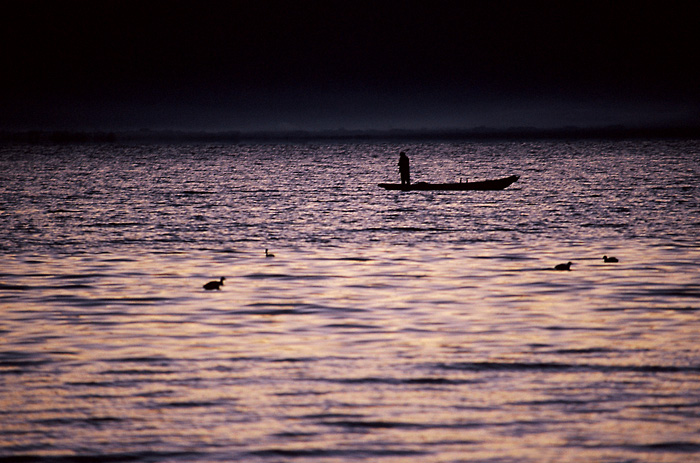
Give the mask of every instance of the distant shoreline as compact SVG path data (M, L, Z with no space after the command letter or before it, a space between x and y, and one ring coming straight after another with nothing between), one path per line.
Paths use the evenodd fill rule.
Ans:
M661 139L700 139L700 126L678 127L640 127L608 126L595 128L567 127L546 129L527 127L515 127L504 129L482 127L467 129L408 130L404 129L380 130L349 130L291 131L210 131L150 130L146 129L130 131L54 131L50 130L18 131L0 131L0 143L108 143L165 142L222 143L319 141L384 141L388 140L443 141L531 140L536 139L638 139L642 138Z

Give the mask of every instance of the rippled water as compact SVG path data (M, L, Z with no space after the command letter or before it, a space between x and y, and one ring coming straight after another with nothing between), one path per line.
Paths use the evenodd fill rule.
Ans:
M167 461L470 462L684 462L700 459L700 142L692 141L542 142L377 144L108 145L4 146L0 157L0 461L66 461L155 462ZM414 180L451 181L521 175L519 182L499 192L386 192L375 183L397 179L396 161L401 148L409 152ZM222 291L204 292L201 284L226 276ZM550 270L557 263L573 261L570 273ZM618 264L603 263L603 254L618 256ZM277 257L264 258L265 247Z

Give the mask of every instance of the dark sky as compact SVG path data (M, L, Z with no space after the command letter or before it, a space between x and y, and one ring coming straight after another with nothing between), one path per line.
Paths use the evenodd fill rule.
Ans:
M0 85L0 129L118 130L147 128L193 130L451 128L530 126L536 127L597 126L616 124L700 124L700 72L697 65L700 30L693 2L463 1L458 2L270 1L29 1L18 2L3 12L0 45L3 81Z

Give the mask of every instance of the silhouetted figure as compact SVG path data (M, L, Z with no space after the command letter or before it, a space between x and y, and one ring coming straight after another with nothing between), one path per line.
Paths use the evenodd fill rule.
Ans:
M410 163L409 159L406 155L405 152L401 152L398 163L399 170L401 178L401 185L410 185L411 181L410 180Z
M619 262L617 258L615 257L613 257L603 256L603 261L606 263L615 263Z
M206 290L220 290L220 288L224 283L225 277L221 277L219 281L211 281L205 284L203 287Z
M268 249L265 249L265 257L267 258L271 258L275 257L275 255L271 253L268 252Z
M570 270L570 266L572 265L572 262L569 262L565 264L557 264L554 268L555 270L568 271Z

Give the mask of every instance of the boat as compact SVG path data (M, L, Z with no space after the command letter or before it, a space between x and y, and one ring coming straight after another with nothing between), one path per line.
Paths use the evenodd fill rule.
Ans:
M434 183L421 182L413 183L409 185L393 183L379 183L378 186L388 190L415 191L450 190L450 191L489 190L502 190L514 183L520 178L517 174L504 178L471 182L449 183Z

